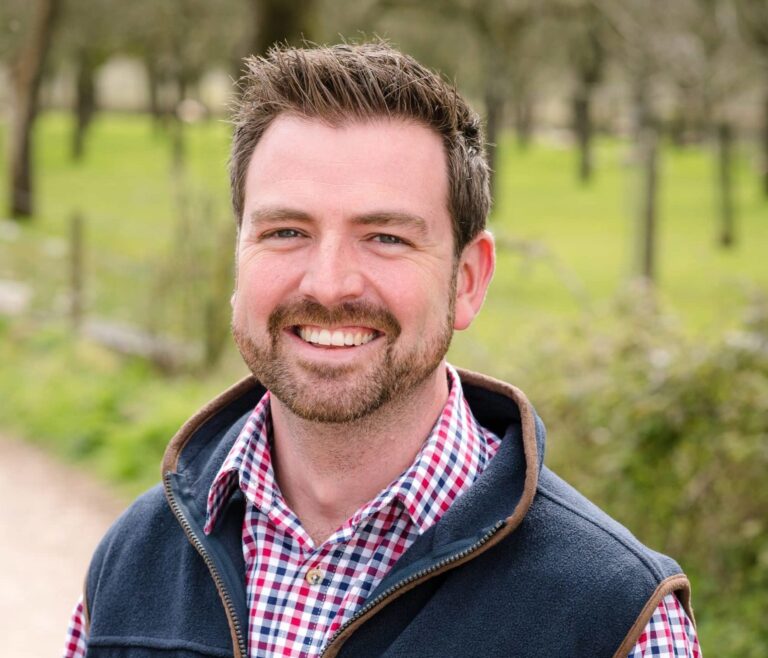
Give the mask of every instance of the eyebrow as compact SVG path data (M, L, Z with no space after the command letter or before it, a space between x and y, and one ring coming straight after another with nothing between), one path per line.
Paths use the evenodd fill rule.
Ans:
M356 224L364 226L383 227L411 227L424 237L428 234L428 224L424 218L409 213L393 211L375 211L356 216L351 220ZM255 224L263 224L280 223L286 221L293 221L303 223L308 223L314 221L312 215L301 210L287 207L267 207L254 209L250 214L250 223Z
M265 208L258 208L251 212L249 217L252 224L267 223L279 223L287 220L305 223L312 221L312 216L301 210L284 207L267 207Z
M428 232L427 223L424 218L409 213L386 211L368 213L355 217L353 221L358 224L365 226L386 227L392 226L405 227L412 227L423 236L426 236Z

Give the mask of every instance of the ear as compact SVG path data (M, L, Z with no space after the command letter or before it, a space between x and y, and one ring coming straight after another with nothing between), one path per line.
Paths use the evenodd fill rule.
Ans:
M495 252L493 236L487 231L483 231L471 242L464 249L459 259L457 278L454 329L459 330L467 329L479 311L484 301L487 289L493 276L495 265Z

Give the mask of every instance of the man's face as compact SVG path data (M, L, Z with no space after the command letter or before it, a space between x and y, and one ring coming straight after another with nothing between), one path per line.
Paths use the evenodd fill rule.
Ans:
M233 332L241 354L256 377L284 404L300 417L321 422L347 422L364 417L390 400L409 393L443 373L437 370L448 348L453 329L456 276L451 219L447 209L448 187L445 156L440 137L424 126L398 119L351 123L333 128L319 121L284 115L273 121L254 150L247 173L243 216L237 251L237 288L233 301Z

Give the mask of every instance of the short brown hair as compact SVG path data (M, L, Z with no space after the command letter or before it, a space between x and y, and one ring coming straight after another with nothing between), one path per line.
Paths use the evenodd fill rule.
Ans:
M383 42L375 42L303 49L281 46L271 49L266 57L246 58L246 70L240 81L241 95L235 104L233 114L234 131L230 162L232 200L236 221L242 222L245 177L251 156L259 140L272 121L282 113L321 119L335 125L350 120L391 117L417 121L436 131L442 138L446 154L449 184L448 210L452 216L456 255L484 228L490 207L489 170L479 117L453 87L437 74Z

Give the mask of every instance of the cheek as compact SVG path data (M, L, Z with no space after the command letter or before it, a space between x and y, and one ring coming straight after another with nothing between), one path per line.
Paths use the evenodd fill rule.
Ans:
M277 306L297 299L298 291L304 266L304 259L283 254L277 255L246 250L242 257L238 259L237 272L237 287L233 307L233 323L239 328L247 332L252 336L266 336L269 316Z
M399 277L395 280L390 278L386 284L379 286L388 307L395 315L401 323L404 331L417 335L423 335L437 325L442 325L448 312L448 299L450 284L450 280L435 273L425 277L422 271L421 276Z
M257 302L261 305L269 305L271 299L285 294L291 285L295 285L297 277L295 267L290 259L280 258L271 258L261 254L256 255L250 254L243 258L239 259L237 269L237 298L247 298L251 304Z

